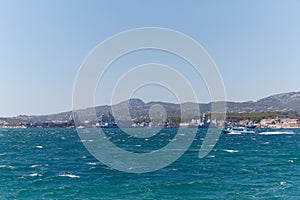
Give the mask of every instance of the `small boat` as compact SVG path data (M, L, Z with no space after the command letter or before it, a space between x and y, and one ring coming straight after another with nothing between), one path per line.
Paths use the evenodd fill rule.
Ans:
M222 132L228 134L253 134L256 132L246 127L233 127L231 126L226 129L223 129Z

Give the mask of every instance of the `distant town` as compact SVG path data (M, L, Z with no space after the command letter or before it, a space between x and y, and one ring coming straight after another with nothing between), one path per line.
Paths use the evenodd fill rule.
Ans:
M229 126L245 127L256 128L270 128L274 129L289 128L300 128L300 118L295 118L285 117L279 116L271 118L263 118L260 120L251 120L251 117L246 118L247 114L243 113L241 120L233 119L233 115L229 113L227 120L210 119L210 116L212 115L203 113L201 117L195 118L182 122L179 117L171 117L164 121L154 121L147 117L135 118L129 122L125 123L124 121L120 127L143 128L167 128L190 127L207 128L212 127L221 128L225 128ZM101 114L96 120L91 121L87 120L75 126L74 120L74 116L71 114L68 120L48 120L36 122L28 122L27 117L25 121L20 120L17 124L16 122L10 123L8 120L0 119L0 128L76 128L93 128L97 127L102 128L117 128L118 124L115 119L113 115L109 112ZM274 113L271 115L275 115ZM253 113L252 116L253 119Z
M273 95L256 101L238 102L226 102L226 119L223 117L217 117L219 113L210 113L212 103L186 103L186 107L189 104L194 106L197 104L202 113L201 115L192 109L189 118L181 119L180 115L180 108L181 104L177 104L165 102L150 102L146 103L139 99L132 99L113 105L115 109L123 110L129 107L130 113L130 117L120 120L116 120L114 116L111 114L112 106L104 105L93 108L87 108L82 110L88 114L96 111L96 117L91 117L82 122L76 119L76 115L70 111L61 113L37 116L35 115L21 115L14 117L4 118L0 118L0 128L75 128L75 120L76 122L76 128L93 127L108 128L121 127L144 128L157 128L162 127L166 128L189 127L207 128L211 127L226 128L230 126L258 128L272 128L276 129L283 128L300 128L300 92L292 92ZM164 121L150 119L148 112L151 107L156 104L160 104L166 109L167 117ZM214 102L215 107L221 107L225 104L221 102Z

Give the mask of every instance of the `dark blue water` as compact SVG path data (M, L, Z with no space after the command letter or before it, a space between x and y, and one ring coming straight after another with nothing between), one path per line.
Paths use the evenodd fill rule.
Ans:
M178 160L167 167L157 171L143 174L133 174L116 171L102 164L92 156L85 148L76 131L71 129L0 129L0 199L300 199L300 130L280 130L268 132L261 130L262 134L248 135L221 135L220 140L208 156L203 159L198 159L198 152L205 130L199 132L189 150ZM144 145L148 151L152 144L152 149L157 149L166 144L174 135L174 130L166 130L165 133ZM111 134L111 139L115 141L117 145L125 147L134 141L121 140L117 137L125 137L117 131L115 134ZM145 128L140 131L147 131ZM186 129L187 134L190 129Z

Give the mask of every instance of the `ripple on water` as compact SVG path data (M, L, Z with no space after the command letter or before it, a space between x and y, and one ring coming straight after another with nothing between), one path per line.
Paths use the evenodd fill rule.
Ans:
M236 150L226 149L222 151L224 151L230 153L238 153L240 151Z
M91 162L89 162L85 164L89 165L97 165L97 163Z
M32 173L24 176L33 177L40 177L44 175L36 173Z
M57 175L60 177L76 178L80 178L80 176L69 173L64 173Z
M16 167L9 165L0 165L0 170L1 168L4 169L8 169L12 170L16 169Z
M35 165L31 165L30 168L35 168L41 166L40 164L33 164Z

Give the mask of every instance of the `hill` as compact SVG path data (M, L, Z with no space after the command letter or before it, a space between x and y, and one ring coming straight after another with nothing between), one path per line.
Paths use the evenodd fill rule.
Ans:
M286 113L291 112L295 112L300 113L300 92L291 92L289 93L285 93L273 95L256 101L238 102L226 102L226 108L228 113L245 113L278 112L278 113L282 112ZM136 118L147 117L150 107L155 104L159 104L165 108L169 117L180 117L180 104L169 103L165 102L150 102L146 103L139 99L130 99L130 100L122 102L114 106L115 109L121 111L125 109L129 104L130 119L123 119L126 120L130 120ZM56 114L35 116L20 115L20 116L9 118L0 118L0 122L7 122L10 124L28 123L47 122L45 121L59 122L70 121L72 115L72 111L68 111L70 112L65 112ZM95 107L96 113L99 118L103 113L107 113L111 111L111 106L106 105ZM212 103L202 104L198 104L201 113L208 113L211 111L211 107ZM200 115L196 111L190 110L191 117ZM93 110L93 108L84 109L86 113L91 113ZM222 102L217 102L213 105L222 105ZM187 104L196 104L194 103L183 103L187 106Z

